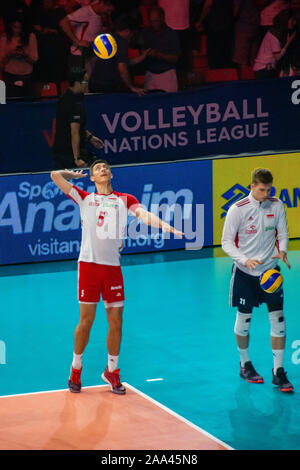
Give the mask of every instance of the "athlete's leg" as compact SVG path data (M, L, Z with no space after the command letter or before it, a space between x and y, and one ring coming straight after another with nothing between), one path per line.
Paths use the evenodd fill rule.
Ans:
M283 310L274 310L269 312L269 316L271 329L270 333L271 339L271 346L273 354L274 366L274 372L276 373L277 369L283 366L284 354L286 338L286 327L284 315Z
M88 343L89 339L90 332L95 318L96 312L97 304L90 304L80 303L80 319L78 324L75 330L74 339L74 350L75 354L83 354L84 351Z
M269 312L270 328L271 346L273 354L274 364L274 372L276 373L277 369L283 367L284 355L286 339L286 323L283 308L284 310L284 293L282 288L281 290L272 294L265 294L265 300L268 307Z
M238 349L240 355L240 359L242 367L244 367L244 365L249 359L249 339L250 335L249 334L252 312L241 312L238 310L237 312L235 325L234 327L234 331Z
M120 349L122 336L122 322L123 306L107 306L106 309L108 324L109 325L107 337L107 347L108 353L112 356L119 356Z
M78 324L75 330L74 339L74 347L73 360L69 380L68 382L69 390L74 393L79 393L81 389L82 356L84 351L88 343L90 331L95 317L97 304L80 303L80 319Z
M108 364L103 374L102 373L102 378L105 382L109 384L112 392L118 394L125 394L126 390L120 381L119 370L117 367L120 350L122 335L122 324L123 304L121 301L119 305L112 305L106 304L106 310L109 327L107 337L108 360Z

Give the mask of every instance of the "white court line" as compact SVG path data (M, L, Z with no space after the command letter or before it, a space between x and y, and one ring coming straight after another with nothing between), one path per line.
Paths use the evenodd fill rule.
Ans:
M217 438L191 422L186 419L180 415L168 408L164 405L158 402L142 392L129 384L125 382L123 384L130 389L136 393L149 401L165 411L178 419L191 427L224 447L229 450L235 450L227 444ZM33 395L44 394L56 393L58 392L69 391L69 389L62 389L58 390L53 390L37 392L31 392L27 393L10 395L0 396L0 400L2 398L17 397ZM95 388L110 387L107 385L97 385L84 387L83 386L82 390L86 389Z
M163 405L137 389L127 383L124 383L127 387L144 398L148 400L157 406L188 425L211 439L229 450L235 450L227 444L217 438L191 422L186 419L180 415Z
M165 380L162 378L157 378L153 379L146 379L147 382L161 381Z
M43 394L47 394L60 392L69 391L68 387L67 389L50 390L48 391L31 392L20 394L16 394L0 396L0 400L2 398L16 397L32 395ZM98 385L82 387L82 390L87 389L94 388L107 387L109 386L104 384L102 385Z

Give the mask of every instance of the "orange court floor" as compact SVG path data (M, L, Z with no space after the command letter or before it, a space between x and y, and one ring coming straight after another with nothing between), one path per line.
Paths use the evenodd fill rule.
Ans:
M126 383L127 393L123 396L117 396L110 392L107 385L83 388L81 394L73 394L66 390L25 394L0 397L0 450L146 450L231 450L229 446L131 386Z

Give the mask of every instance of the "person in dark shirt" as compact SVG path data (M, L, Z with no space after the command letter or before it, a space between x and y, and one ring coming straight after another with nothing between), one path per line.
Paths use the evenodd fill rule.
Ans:
M176 71L176 67L180 54L180 43L177 33L166 25L164 10L158 7L154 7L149 14L149 21L151 26L142 30L140 36L140 45L143 50L149 50L145 62L146 73L145 76L145 90L159 90L169 92L174 92L178 91L178 84Z
M65 17L65 10L56 6L56 0L43 0L35 9L32 16L33 28L38 40L39 59L35 68L35 79L37 83L47 82L54 82L59 90L60 83L67 80L67 64L69 49L69 44L58 23Z
M69 80L70 86L60 98L58 102L56 116L56 130L54 143L52 148L56 169L61 169L78 167L80 168L88 166L94 160L86 145L87 141L91 142L96 148L102 148L104 144L101 140L86 129L86 114L84 104L84 93L87 87L88 83L86 71L83 69L72 73Z
M133 28L130 23L130 21L125 18L119 20L115 26L115 30L112 34L116 41L117 45L117 52L113 58L105 60L98 58L94 59L95 63L89 80L89 91L93 93L95 92L108 93L112 92L131 91L140 95L144 94L144 89L134 86L129 70L129 67L140 63L146 58L148 51L146 50L137 57L130 59L129 60L128 53L129 42L133 34Z
M207 36L207 55L209 67L212 69L223 68L229 68L233 66L232 59L232 54L234 26L237 3L233 0L205 0L201 12L199 19L195 23L196 30L202 32L204 31Z

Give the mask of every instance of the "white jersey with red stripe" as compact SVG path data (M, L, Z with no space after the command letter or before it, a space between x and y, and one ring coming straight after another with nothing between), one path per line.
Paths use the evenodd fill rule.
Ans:
M81 218L82 230L82 237L80 253L78 261L88 262L105 265L120 266L120 251L123 247L123 240L125 235L127 220L129 213L135 214L136 209L140 205L137 199L130 194L120 193L114 191L107 195L86 192L73 185L68 195L75 203L79 205Z
M254 198L250 192L248 197L244 198L231 206L227 214L223 228L222 241L222 248L234 261L237 266L241 271L254 276L258 276L266 270L274 268L277 264L277 260L271 258L278 253L278 249L287 252L288 248L288 234L285 211L282 201L274 197L270 197L261 203ZM252 272L245 266L245 262L250 259L262 261L263 265L258 265Z
M71 23L75 35L77 39L92 42L97 35L101 33L102 25L102 21L101 16L95 13L91 5L89 5L78 9L71 13L67 15L69 20ZM82 55L81 47L74 43L71 47L71 53L74 55Z

